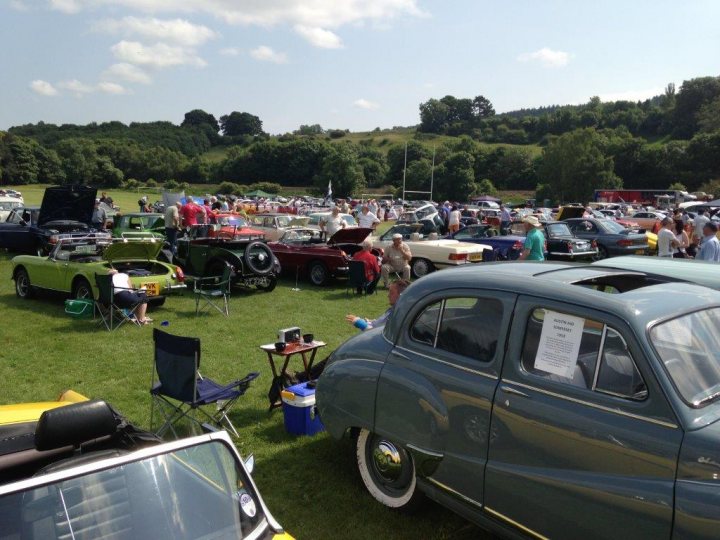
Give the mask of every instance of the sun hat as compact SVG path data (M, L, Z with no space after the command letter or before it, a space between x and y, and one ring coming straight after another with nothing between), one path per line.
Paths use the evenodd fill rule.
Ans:
M535 227L539 227L542 225L541 224L537 217L530 215L525 217L522 220L523 223L527 223Z

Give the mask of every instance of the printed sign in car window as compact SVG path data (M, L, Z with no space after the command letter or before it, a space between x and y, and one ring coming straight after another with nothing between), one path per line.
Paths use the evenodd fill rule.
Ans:
M572 378L578 358L585 320L586 319L549 310L545 312L539 344L535 358L534 368L566 378Z

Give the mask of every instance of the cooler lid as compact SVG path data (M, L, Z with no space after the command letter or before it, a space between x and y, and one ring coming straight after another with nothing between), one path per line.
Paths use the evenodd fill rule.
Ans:
M299 397L303 397L314 396L315 392L315 388L307 388L307 382L303 382L289 387L285 389Z

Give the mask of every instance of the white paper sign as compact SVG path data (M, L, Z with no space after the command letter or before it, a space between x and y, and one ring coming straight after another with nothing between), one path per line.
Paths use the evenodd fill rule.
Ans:
M552 311L546 311L544 318L540 341L534 364L535 369L572 379L577 362L584 326L585 319Z

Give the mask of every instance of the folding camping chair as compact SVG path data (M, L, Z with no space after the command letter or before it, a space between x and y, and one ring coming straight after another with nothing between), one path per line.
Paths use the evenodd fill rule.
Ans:
M161 437L169 430L178 438L175 424L185 418L202 429L203 423L198 415L221 428L223 424L237 437L238 433L228 416L230 410L236 402L247 390L251 381L259 376L258 372L250 372L243 378L223 386L210 378L203 378L199 372L200 356L200 339L172 335L154 328L153 335L155 347L150 392L152 397L150 430L153 430L154 411L157 404L165 422L154 432ZM202 408L207 405L216 405L210 413Z
M360 294L364 294L369 295L374 293L380 276L378 274L373 281L367 282L365 274L365 264L361 261L349 261L349 267L348 278L346 286L346 294L351 290L356 291L360 290Z
M195 296L196 310L196 315L205 310L212 308L229 317L229 304L228 300L231 292L231 283L232 267L226 263L221 276L211 276L195 278L193 282L193 291ZM220 299L222 299L222 305L218 304ZM203 303L201 308L201 301Z
M113 285L113 276L109 274L96 274L95 279L98 290L98 297L95 301L95 313L99 314L102 322L108 331L110 331L118 328L127 322L138 324L137 320L133 316L135 309L139 305L147 300L140 301L131 306L125 308L118 306L115 302L115 292L120 289Z

